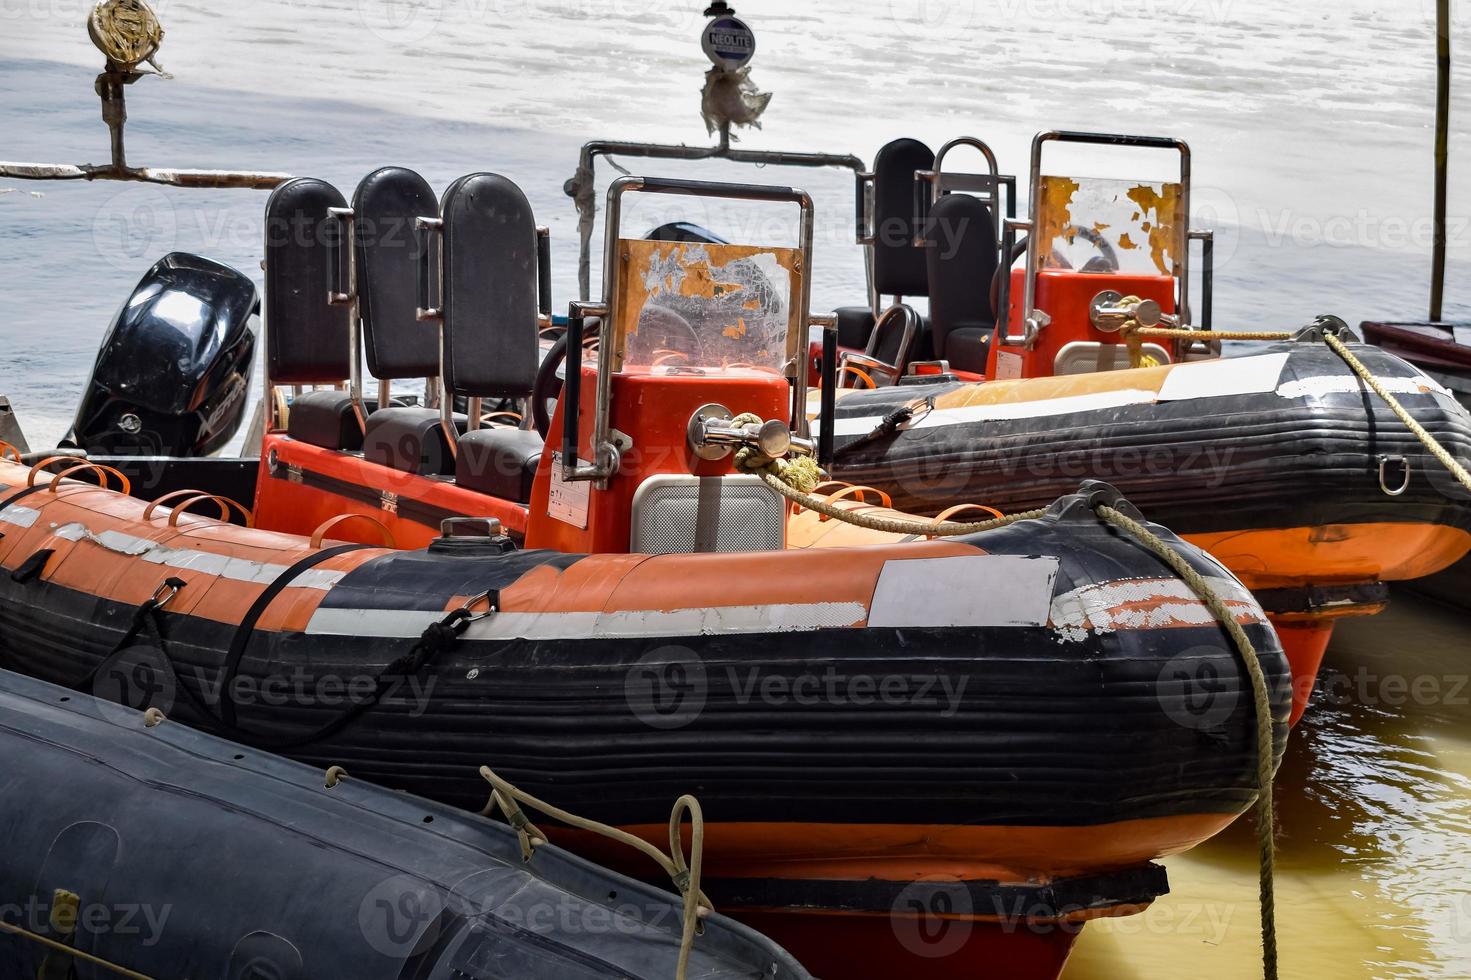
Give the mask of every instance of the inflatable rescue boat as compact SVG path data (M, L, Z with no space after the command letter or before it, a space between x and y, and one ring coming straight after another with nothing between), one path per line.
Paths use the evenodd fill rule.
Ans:
M73 976L242 977L461 980L564 980L605 976L665 980L677 975L681 912L672 896L549 846L524 860L515 834L503 824L346 778L327 785L321 771L8 671L0 671L0 740L6 761L6 789L0 810L7 845L0 857L0 979ZM689 976L744 980L757 976L798 980L808 976L789 955L741 924L711 916L690 952ZM191 872L162 855L197 854L202 865Z
M1336 618L1376 612L1388 598L1384 582L1418 579L1446 567L1471 550L1471 496L1323 338L1337 337L1451 456L1471 464L1471 416L1440 381L1388 352L1364 345L1336 317L1321 318L1289 340L1222 355L1222 339L1243 337L1211 329L1212 235L1190 227L1190 150L1181 140L1052 131L1035 137L1031 157L1029 218L1014 219L1014 179L998 174L993 153L979 139L955 139L936 154L914 139L891 142L876 157L860 239L871 251L873 306L840 310L810 343L809 376L821 377L826 346L832 387L841 386L828 464L834 478L883 491L882 504L930 515L969 501L1006 511L1043 505L1081 476L1109 480L1146 511L1220 559L1255 591L1279 628L1297 679L1294 719L1302 712ZM1083 143L1102 153L1170 152L1179 160L1178 179L1162 181L1101 179L1057 172L1043 163L1045 149ZM980 151L990 166L980 174L947 170L946 157L967 146ZM1201 244L1203 294L1195 323L1190 296L1191 244ZM928 299L928 317L906 305L912 296Z
M521 191L496 174L468 175L435 200L417 175L392 167L367 178L350 206L322 181L295 179L272 194L267 227L349 226L340 252L311 235L266 242L267 385L346 382L345 387L298 392L266 437L252 508L210 488L162 490L214 470L187 460L131 462L138 486L102 463L64 458L0 466L0 661L6 667L143 708L227 737L459 806L483 804L482 764L564 809L659 840L673 798L696 793L706 811L704 889L719 907L775 936L810 969L827 976L972 976L982 968L1021 978L1056 978L1084 920L1139 911L1167 887L1155 859L1190 847L1226 826L1257 797L1257 718L1270 714L1273 758L1280 757L1291 700L1286 659L1260 605L1222 565L1154 524L1156 542L1179 553L1249 635L1268 687L1258 704L1242 657L1200 596L1142 543L1099 518L1101 505L1139 517L1111 488L1090 484L1034 517L968 535L856 547L800 547L802 515L738 459L796 459L809 452L801 379L812 202L793 189L622 178L609 194L613 215L625 193L702 194L798 205L802 238L796 248L623 240L609 220L604 302L574 305L566 337L569 379L542 434L497 414L516 401L550 397L538 343L538 235ZM380 379L432 367L441 391L438 408L366 401L352 359L360 341ZM362 232L394 215L416 218L426 237L412 262ZM563 828L551 835L638 872L623 856ZM414 293L415 264L436 253L439 272ZM596 364L580 362L595 337Z

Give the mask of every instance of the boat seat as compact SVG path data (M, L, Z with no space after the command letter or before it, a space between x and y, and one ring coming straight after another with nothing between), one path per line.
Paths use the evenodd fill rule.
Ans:
M950 327L946 340L944 358L953 369L985 375L990 348L995 332L995 324L983 321L958 321Z
M540 271L549 265L526 196L513 182L497 174L477 173L460 178L447 189L442 200L442 361L445 386L453 397L504 400L525 399L533 393L541 359L538 326L542 287L550 288ZM475 428L459 437L454 475L459 486L505 500L527 503L543 447L542 437L531 431L509 428Z
M472 430L459 438L455 473L457 485L487 495L524 504L530 501L532 484L542 456L544 440L534 431L505 427Z
M321 389L304 392L292 399L287 422L287 435L295 440L325 449L350 452L361 449L363 433L353 410L349 392L337 389Z
M869 337L874 325L874 316L869 306L846 306L835 308L834 313L837 322L838 344L843 347L859 349L866 349Z
M990 285L999 261L995 221L989 206L975 197L960 193L943 195L932 205L925 229L925 251L930 299L931 335L935 358L947 360L952 368L977 373L984 373L995 328L995 314L991 307Z
M915 171L934 169L935 155L924 143L911 139L896 139L882 147L875 156L873 168L873 193L870 230L873 236L873 286L880 294L916 297L930 295L924 252L914 244L920 230L915 212Z
M363 432L353 411L349 392L339 389L317 389L304 392L291 400L287 428L287 435L298 441L329 450L355 452L362 448ZM377 410L377 398L366 398L364 402L364 411L370 415Z
M368 418L362 440L362 450L367 461L408 473L429 476L454 474L454 456L441 425L439 411L423 407L390 407L372 413ZM456 417L457 426L463 425L463 417Z

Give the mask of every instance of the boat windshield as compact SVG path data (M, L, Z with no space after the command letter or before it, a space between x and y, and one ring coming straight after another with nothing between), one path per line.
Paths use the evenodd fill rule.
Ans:
M784 375L793 355L795 302L801 266L796 248L637 240L619 242L619 290L613 313L618 349L615 360L620 370L632 373L686 373L715 374L753 371Z
M1069 269L1102 274L1178 276L1185 247L1187 226L1180 183L1163 182L1154 183L1103 178L1042 176L1036 205L1038 234L1037 269Z

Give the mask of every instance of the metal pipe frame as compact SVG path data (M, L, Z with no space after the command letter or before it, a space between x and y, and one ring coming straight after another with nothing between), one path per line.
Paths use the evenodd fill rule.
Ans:
M458 456L458 435L453 415L454 400L447 386L443 305L445 274L443 258L443 220L437 217L419 216L414 219L420 245L420 270L417 289L416 320L421 322L432 321L438 324L439 354L438 405L441 427L452 456ZM434 401L429 396L433 379L426 379L426 402ZM437 282L430 271L438 271ZM430 262L430 255L434 254L434 263Z
M360 429L366 430L367 411L363 400L362 357L362 329L359 312L356 252L355 213L351 207L334 207L328 209L328 215L337 222L338 235L333 256L332 282L328 290L328 304L346 306L348 310L349 362L348 390L351 404Z
M274 188L294 177L286 173L162 168L118 168L110 166L58 164L0 161L0 177L31 180L105 180L139 182L181 187L212 189L232 188L265 190Z
M584 172L593 180L596 159L601 156L615 156L692 161L711 160L727 160L738 163L816 168L831 167L852 170L858 180L858 207L861 216L864 210L863 179L866 174L864 162L855 155L761 150L744 150L731 147L728 140L723 139L719 145L707 147L599 140L586 143L582 146L579 157L578 176ZM585 303L590 297L590 252L593 220L596 213L595 204L589 212L583 216L585 227L580 229L579 278L579 296ZM872 268L870 260L865 266L872 294ZM569 181L568 194L575 194Z
M125 86L140 77L138 73L111 66L98 76L95 89L101 100L103 118L109 129L111 163L104 165L83 164L79 165L5 161L0 163L0 177L28 180L105 180L139 182L193 188L226 188L271 189L291 179L291 174L267 172L131 167L127 165L124 138L126 115Z
M1213 319L1214 237L1213 228L1187 231L1187 249L1189 241L1200 241L1202 245L1202 263L1201 267L1202 283L1202 305L1200 323L1202 330L1209 331L1213 329Z
M622 199L626 193L653 193L754 201L795 203L800 207L799 250L803 264L794 310L789 311L789 331L798 331L797 356L789 357L787 367L792 385L792 428L803 439L810 433L805 410L807 386L805 330L809 321L811 256L814 233L814 207L807 192L791 187L630 176L615 179L607 191L601 303L573 302L575 316L597 315L601 317L594 410L593 459L589 464L570 466L564 452L564 481L593 481L598 489L606 489L608 480L619 466L619 450L611 440L610 413L613 375L616 367L614 337L616 319L617 281ZM580 388L581 351L577 350L575 363L570 341L566 385ZM564 441L575 450L575 429L579 420L564 417ZM789 333L788 354L793 344Z
M1028 222L1027 260L1024 293L1024 336L1032 335L1034 329L1026 326L1033 322L1038 248L1035 220L1040 188L1042 150L1047 142L1063 142L1106 146L1174 149L1179 153L1182 206L1186 227L1181 237L1183 246L1179 258L1180 273L1177 284L1177 312L1181 317L1182 326L1189 327L1189 234L1191 159L1190 148L1185 141L1173 138L1070 131L1046 131L1037 134L1032 141L1029 186L1029 206L1033 214Z
M916 219L926 213L935 200L950 190L984 194L986 199L999 209L1002 186L1006 188L1005 218L1016 218L1016 176L1000 174L996 155L989 145L977 137L962 136L948 141L936 154L933 170L916 170ZM988 165L989 174L945 173L942 162L950 151L958 146L969 146L981 153ZM916 245L923 245L923 229L916 228ZM1000 222L998 213L998 248Z

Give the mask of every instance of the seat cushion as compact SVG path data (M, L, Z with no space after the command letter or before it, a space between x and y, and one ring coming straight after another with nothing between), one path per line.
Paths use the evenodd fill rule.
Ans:
M291 401L287 423L287 433L291 438L325 449L352 452L362 448L363 432L354 413L350 396L346 391L333 389L320 389L304 392Z
M366 460L404 472L425 475L449 475L454 473L454 457L442 428L438 410L420 407L391 407L372 413L368 418L362 441L362 449Z
M949 331L945 339L945 348L942 355L952 368L973 373L984 373L995 328L994 324L971 321L963 321Z
M459 439L455 473L457 485L488 495L521 503L529 503L532 485L543 451L544 441L536 432L510 428L488 428L467 432Z

